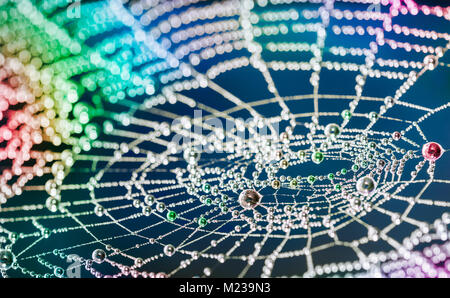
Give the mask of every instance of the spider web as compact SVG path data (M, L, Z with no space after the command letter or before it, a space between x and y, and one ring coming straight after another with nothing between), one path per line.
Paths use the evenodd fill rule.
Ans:
M262 277L295 276L312 277L339 273L373 271L382 262L399 257L412 260L419 245L408 245L417 233L428 233L437 219L447 211L450 203L444 194L448 188L447 153L437 162L423 160L422 146L430 141L438 142L446 149L448 138L446 133L449 102L441 98L447 96L449 34L441 31L448 26L448 8L420 6L411 1L228 1L96 2L80 4L82 19L67 18L66 2L22 2L23 10L8 2L1 3L9 18L2 30L11 30L14 17L23 16L35 36L55 33L60 47L70 44L73 50L44 64L75 88L94 126L82 125L87 138L73 129L68 137L62 138L70 153L56 142L53 155L43 168L43 174L29 179L16 196L8 195L0 210L2 248L14 256L14 263L2 272L2 276L70 277L79 269L85 277L158 277L207 276ZM243 209L238 200L240 193L248 188L262 195L261 203L253 209ZM356 190L358 179L372 176L377 188L367 196ZM440 227L433 237L447 243L446 225L436 224ZM325 128L334 122L341 132L334 138ZM416 29L418 18L431 20L426 29ZM19 56L19 51L3 50L5 57ZM92 252L102 250L107 257L99 259ZM314 162L315 152L323 153L323 160ZM54 25L52 33L38 19ZM75 161L61 168L68 155ZM69 119L80 119L75 107ZM27 39L27 31L13 33ZM4 36L1 43L4 50L8 44ZM49 152L33 146L35 152Z

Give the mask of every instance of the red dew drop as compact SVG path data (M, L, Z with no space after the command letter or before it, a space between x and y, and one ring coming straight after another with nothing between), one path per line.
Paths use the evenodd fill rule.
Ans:
M441 157L443 152L443 150L440 144L433 142L429 142L424 145L422 149L422 154L425 159L429 161L435 161Z

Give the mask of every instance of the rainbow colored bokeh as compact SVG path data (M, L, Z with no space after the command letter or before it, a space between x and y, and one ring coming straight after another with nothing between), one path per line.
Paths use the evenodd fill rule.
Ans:
M397 90L394 95L400 97L414 84L389 86L390 81L415 82L415 75L438 68L442 73L432 87L431 83L416 92L422 101L406 101L405 107L426 111L427 95L432 107L448 108L448 84L450 64L447 51L450 47L450 10L448 5L423 4L413 0L269 1L210 1L188 0L160 1L140 0L134 1L0 0L0 203L7 211L34 211L45 205L51 212L57 211L61 202L77 203L76 194L62 198L62 191L81 189L94 207L85 212L100 213L97 199L88 198L87 194L99 184L99 169L132 152L133 158L149 160L144 165L169 163L178 157L159 162L152 153L152 149L133 148L132 144L146 138L170 149L169 142L157 141L159 136L168 136L176 130L160 117L170 118L182 113L181 124L190 123L191 111L200 106L204 111L226 118L227 99L237 107L246 107L252 100L242 101L226 90L222 90L215 79L230 71L250 66L264 74L263 87L251 84L252 73L223 79L238 89L249 82L242 98L250 98L252 93L260 99L274 97L280 104L280 109L267 108L287 121L291 115L283 116L287 109L279 99L295 95L279 95L274 82L287 85L286 90L296 85L317 87L320 70L361 72L361 77L352 78L350 92L335 93L345 100L362 97L364 80L386 79L385 83L373 83L372 93L365 96L380 99L383 88ZM3 218L0 208L0 232L6 235L0 245L0 249L10 249L20 237L30 237L35 232L14 233L14 218L22 218L21 214ZM206 101L189 98L186 93L208 87L222 94L218 97L210 96L213 108L205 106ZM110 264L122 273L109 272L102 274L86 268L94 277L127 275L117 261ZM330 23L330 19L335 22L328 30L334 34L327 51L323 51L325 41L323 23ZM274 80L267 73L304 70L309 76L286 75ZM33 191L44 192L45 201L28 203L27 196L33 196ZM20 269L18 275L44 277L38 269ZM28 218L43 238L47 231L32 215ZM337 76L326 83L337 90L346 78ZM142 274L134 270L136 276L167 277L163 271ZM258 51L264 51L272 60L266 64L259 62ZM447 253L442 271L449 276ZM55 232L68 228L63 225L52 227ZM322 60L322 51L333 58ZM437 140L448 148L448 139ZM64 276L54 270L49 276ZM261 43L249 41L261 36ZM443 204L443 211L449 211L449 204ZM40 258L42 252L35 252L33 257ZM141 111L149 112L143 117L138 117ZM441 246L448 250L448 240ZM434 21L422 24L416 20ZM436 213L429 216L435 218L442 216ZM441 127L449 128L447 120ZM296 38L301 33L307 37ZM396 277L389 272L385 276Z

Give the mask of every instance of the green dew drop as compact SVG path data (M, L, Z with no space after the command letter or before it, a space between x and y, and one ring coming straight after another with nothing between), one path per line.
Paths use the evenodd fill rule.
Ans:
M298 186L298 182L297 179L292 179L290 182L290 187L292 188L296 188Z
M343 119L348 120L352 117L352 113L348 110L343 110L345 111L342 111L341 115Z
M309 175L307 179L307 181L311 184L312 184L316 181L316 177L312 175Z
M176 220L177 216L177 213L174 211L168 211L166 216L167 220L172 222Z
M229 199L228 195L224 194L223 193L222 197L221 197L223 202L229 201L227 200Z
M208 222L207 219L202 216L202 218L201 216L198 220L198 224L200 227L204 227L206 226Z
M312 161L317 164L320 164L324 159L324 154L321 152L317 151L312 154Z
M211 185L207 183L204 183L202 187L202 188L204 192L209 193L211 190Z

